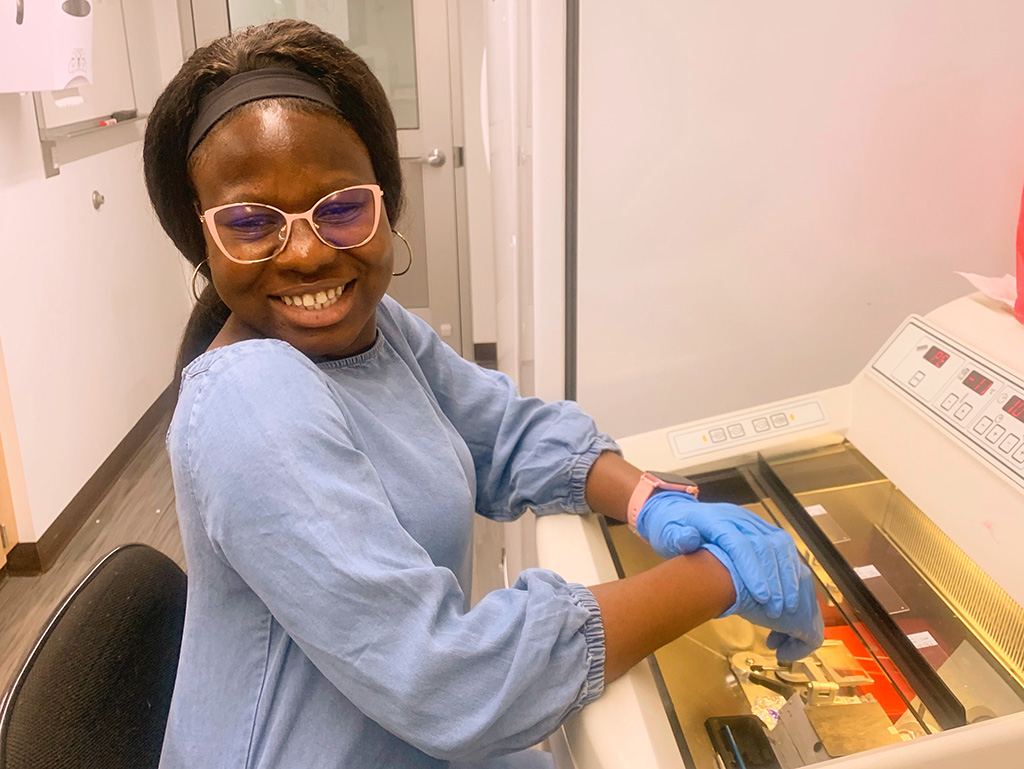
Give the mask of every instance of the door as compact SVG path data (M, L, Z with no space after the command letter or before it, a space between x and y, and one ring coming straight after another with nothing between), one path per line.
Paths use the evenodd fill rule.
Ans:
M468 288L467 253L460 264L460 220L456 190L465 184L456 174L461 165L462 148L455 143L462 130L453 116L462 112L453 108L453 76L459 72L449 41L452 27L447 0L222 0L216 2L192 1L191 20L183 18L183 27L193 26L195 41L200 45L233 29L278 18L305 18L338 36L367 62L386 90L397 122L407 205L401 221L392 225L408 239L415 257L408 273L394 278L388 293L407 308L427 321L459 354L472 352ZM395 270L403 270L408 255L403 243L395 238Z

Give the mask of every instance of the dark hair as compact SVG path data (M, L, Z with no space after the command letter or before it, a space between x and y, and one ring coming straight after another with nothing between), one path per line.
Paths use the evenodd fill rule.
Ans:
M145 133L143 155L146 187L160 223L177 248L194 267L206 258L205 240L196 211L196 194L189 175L188 136L197 114L199 100L235 74L267 67L285 67L299 70L315 78L330 94L344 119L358 135L368 151L378 183L384 191L384 203L390 222L398 221L404 201L395 121L384 90L363 60L336 37L305 21L279 19L260 26L248 27L196 50L166 87L151 110ZM202 293L186 325L176 361L177 373L208 347L230 314L210 282ZM302 109L334 114L322 105L292 98L282 100ZM199 271L209 279L209 270L206 266Z

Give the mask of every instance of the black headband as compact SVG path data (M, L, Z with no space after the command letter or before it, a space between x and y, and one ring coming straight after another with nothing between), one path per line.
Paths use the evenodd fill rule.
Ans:
M198 113L189 135L187 157L191 154L213 126L229 112L242 104L262 99L278 97L296 97L318 102L338 111L337 106L325 88L313 77L297 70L284 68L264 68L234 75L200 99Z

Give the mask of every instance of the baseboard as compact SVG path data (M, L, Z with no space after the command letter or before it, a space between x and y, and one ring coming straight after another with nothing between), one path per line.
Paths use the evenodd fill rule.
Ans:
M23 543L19 542L9 551L5 568L9 573L21 576L39 574L44 571L40 559L37 547L38 543Z
M128 464L133 459L162 418L173 410L177 396L178 382L172 382L143 415L71 501L37 541L16 544L8 553L6 569L8 574L21 576L39 574L47 571L84 523L91 518L95 509Z

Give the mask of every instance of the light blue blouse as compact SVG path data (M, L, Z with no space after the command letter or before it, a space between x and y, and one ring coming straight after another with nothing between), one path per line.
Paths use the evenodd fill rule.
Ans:
M591 592L546 570L527 570L510 589L492 592L469 610L473 510L496 520L513 520L530 508L539 513L589 513L583 494L587 472L600 452L618 448L574 405L519 397L509 378L460 359L426 324L386 297L378 308L378 337L372 348L358 356L317 365L282 340L246 341L207 352L187 366L167 440L189 576L184 639L161 763L162 769L209 767L440 767L518 751L540 741L574 711L598 697L603 688L604 640L600 614Z

